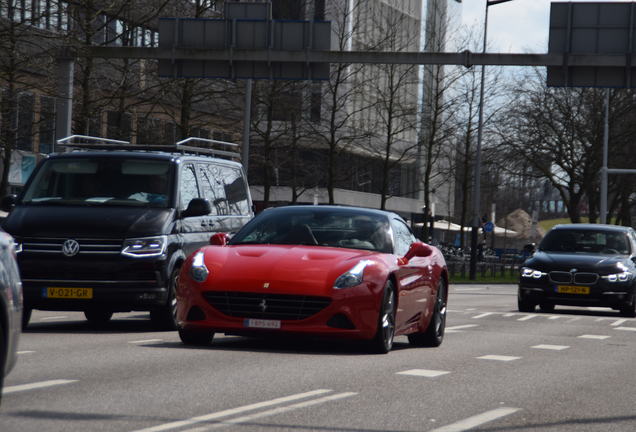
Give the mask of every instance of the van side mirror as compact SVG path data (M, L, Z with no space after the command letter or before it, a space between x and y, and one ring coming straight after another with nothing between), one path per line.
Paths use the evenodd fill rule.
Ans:
M2 197L0 201L0 210L4 211L5 212L9 213L17 201L17 195L13 194L9 194Z
M207 215L211 213L212 209L210 202L206 199L202 198L193 198L190 202L186 210L181 213L181 217L188 217L203 216Z

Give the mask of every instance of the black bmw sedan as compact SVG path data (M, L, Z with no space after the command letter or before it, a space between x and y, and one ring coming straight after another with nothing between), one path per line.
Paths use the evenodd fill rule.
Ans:
M629 227L592 224L566 224L554 226L545 236L533 256L526 261L519 278L518 299L518 307L521 312L532 312L538 304L543 311L552 311L556 305L608 307L619 310L623 316L636 317L635 285L636 281L636 231Z

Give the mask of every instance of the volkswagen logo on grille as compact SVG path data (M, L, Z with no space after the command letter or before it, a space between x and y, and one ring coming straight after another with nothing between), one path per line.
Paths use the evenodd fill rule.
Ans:
M77 241L73 239L69 239L64 242L62 246L62 253L66 256L70 257L74 256L78 253L80 249L80 245Z
M267 304L265 300L262 300L259 305L261 312L265 312L267 308Z

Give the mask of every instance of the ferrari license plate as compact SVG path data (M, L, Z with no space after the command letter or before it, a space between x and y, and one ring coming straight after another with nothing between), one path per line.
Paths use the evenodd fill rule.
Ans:
M80 288L48 287L45 288L43 293L46 298L73 299L88 299L93 298L93 288Z
M281 321L277 320L273 320L251 319L245 319L244 323L245 327L259 328L272 329L281 329Z
M582 294L586 295L590 293L590 288L588 287L576 286L563 286L559 285L558 287L557 285L557 292L559 293L572 294Z

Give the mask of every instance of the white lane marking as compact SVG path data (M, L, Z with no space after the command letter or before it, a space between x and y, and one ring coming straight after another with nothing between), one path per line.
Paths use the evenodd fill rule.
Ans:
M503 317L511 317L517 315L514 313L507 313L509 314L504 314Z
M563 350L569 348L569 346L555 345L544 344L542 345L532 346L531 348L539 349L556 350Z
M30 350L26 350L24 351L19 351L16 353L20 355L22 354L26 354L33 353L36 351Z
M575 317L577 318L573 318L568 321L568 323L569 323L580 320L581 318L579 317Z
M610 338L610 336L604 335L589 335L585 334L587 335L582 335L577 338L597 339L601 340Z
M188 419L160 425L135 431L133 432L154 432L175 429L200 423L245 412L301 399L315 396L333 391L332 390L322 389L312 391L266 401L243 406L237 408L229 409L209 414Z
M53 317L46 317L40 318L41 321L45 321L58 320L66 319L69 317L67 316L55 316Z
M146 340L130 341L128 341L128 343L133 344L138 344L155 343L162 342L165 340L161 339L150 339Z
M220 423L215 424L205 427L205 426L193 429L184 430L183 432L204 432L210 430L242 423L255 420L261 418L280 414L294 410L309 407L320 404L353 396L358 393L347 392L307 401L292 405L273 409L233 419L221 421Z
M478 325L474 324L470 325L462 325L458 326L448 327L445 329L445 332L450 333L455 332L459 332L463 329L474 327L478 327Z
M518 321L526 321L531 319L536 318L536 315L528 315L524 317L518 319Z
M618 326L626 322L628 320L626 319L620 319L611 324L611 326Z
M10 386L4 388L2 393L5 394L36 389L49 387L57 385L69 384L70 383L76 382L79 380L68 380L61 379L57 380L52 380L27 384L22 385Z
M547 319L551 320L555 320L561 318L560 316L552 316Z
M411 369L413 370L409 370L401 372L396 373L396 374L407 375L427 377L431 378L451 373L447 371L426 370L422 369Z
M632 327L619 327L615 328L615 330L619 330L632 331L636 331L636 328Z
M479 315L472 317L474 319L478 319L492 315L494 313L489 312L487 313L483 313Z
M521 410L518 408L510 408L502 407L480 414L468 418L446 426L432 430L431 432L460 432L468 430L509 415Z
M491 360L500 361L512 361L522 358L520 357L507 356L491 355L487 355L485 356L477 357L477 359Z

